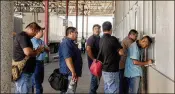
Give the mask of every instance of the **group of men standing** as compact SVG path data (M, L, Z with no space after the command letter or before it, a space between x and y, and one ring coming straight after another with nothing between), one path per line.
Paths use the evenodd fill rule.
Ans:
M117 38L113 36L111 36L112 32L112 26L110 22L104 22L102 26L103 31L103 35L100 39L100 32L101 26L97 25L97 24L93 26L93 35L88 38L87 42L87 46L86 48L88 56L88 61L89 67L90 67L94 59L96 59L99 52L99 49L103 49L100 55L100 60L102 61L103 65L102 74L104 81L104 92L107 93L118 93L122 94L129 93L138 93L140 83L140 79L142 76L142 71L141 66L151 64L153 60L149 60L144 62L141 61L141 55L143 55L143 49L148 48L152 42L151 38L148 36L144 36L141 40L137 40L138 33L135 29L130 30L129 34L123 40L120 44ZM96 94L96 90L98 89L99 83L100 78L97 77L92 74L91 78L90 93L95 94Z
M121 93L119 94L127 93L138 93L140 79L142 76L142 71L141 66L151 64L153 60L149 60L144 62L141 61L141 57L143 50L141 50L147 48L151 45L152 41L149 36L144 36L141 40L137 40L138 33L135 29L130 30L128 36L120 43L117 37L111 36L112 32L112 24L107 21L102 24L103 36L101 37L99 36L101 31L101 26L96 23L93 27L93 35L88 38L87 41L86 51L87 51L88 66L90 67L94 59L96 59L100 48L101 50L99 61L102 61L102 76L104 80L104 93ZM15 36L13 48L14 52L13 58L16 62L22 60L26 56L30 57L25 66L22 74L19 80L15 81L16 87L16 93L29 93L32 85L31 80L33 77L33 81L36 88L36 93L43 93L42 83L44 76L44 62L43 64L45 54L50 50L45 46L43 41L40 39L43 35L43 29L37 23L33 22L26 26L25 32L20 33ZM66 35L60 44L59 51L59 69L60 73L64 75L68 75L69 82L68 86L72 80L74 83L74 88L68 88L67 92L60 92L63 93L75 93L76 91L77 83L79 79L82 75L82 69L83 63L80 50L77 46L75 42L77 40L78 32L75 27L68 27L66 30ZM96 94L100 83L100 77L97 77L92 74L91 76L91 80L89 94Z
M137 40L138 33L135 29L130 30L129 34L128 35L122 42L123 43L119 43L119 41L116 37L112 36L111 37L112 31L112 24L107 21L102 24L103 36L101 37L99 36L101 31L101 26L97 24L96 23L93 27L93 35L88 38L86 43L86 47L88 63L89 69L94 59L96 59L100 49L102 50L100 54L100 56L99 60L103 62L102 74L104 81L104 92L107 93L138 93L140 79L142 76L142 71L141 66L151 64L153 60L149 60L144 62L141 61L142 49L148 48L152 42L151 38L148 36L144 36L141 40ZM69 81L70 83L72 78L75 82L75 88L71 89L68 88L67 93L75 93L76 91L77 84L79 76L80 77L81 77L82 71L82 62L81 53L79 49L75 46L74 39L75 41L78 34L77 29L73 27L69 27L66 31L66 37L60 45L59 51L60 61L59 63L60 67L60 72L64 74L68 74L69 76ZM91 77L90 88L89 93L91 94L95 94L98 92L96 92L98 88L100 80L101 77L96 77L96 76L92 74ZM66 92L61 92L64 93Z

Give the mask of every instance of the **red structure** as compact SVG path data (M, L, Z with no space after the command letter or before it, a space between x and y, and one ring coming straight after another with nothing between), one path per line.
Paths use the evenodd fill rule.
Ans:
M48 13L49 5L49 0L45 0L45 27L44 40L45 44L48 45L48 33L49 31L48 32L49 28L48 30L49 26L49 11Z

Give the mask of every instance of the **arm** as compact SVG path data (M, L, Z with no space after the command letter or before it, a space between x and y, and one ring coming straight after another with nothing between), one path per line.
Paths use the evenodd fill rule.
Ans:
M27 56L35 57L38 53L39 55L39 51L35 50L34 52L30 47L25 47L27 48L23 48L24 54Z
M72 58L74 54L73 53L72 48L69 42L67 43L62 44L62 53L63 57L65 60L67 66L72 74L72 79L76 81L77 79L77 78L76 74L75 69Z
M118 52L120 56L126 56L123 49L119 49Z
M139 62L141 61L135 60L133 58L133 63L134 65L138 65L142 66L147 65L152 63L152 60L150 60L143 62Z
M74 66L72 60L72 58L70 57L65 59L66 64L71 72L72 73L76 74L75 73L75 71Z
M43 40L41 40L44 47L44 51L47 53L49 53L50 49L49 49L48 45L45 44Z
M95 59L94 57L90 46L87 46L86 50L88 55L92 60Z
M50 51L48 47L45 47L44 49L48 54L49 52Z
M96 40L92 37L91 37L89 38L88 38L87 42L87 46L86 50L88 55L92 60L95 59L93 54L92 51L91 46L92 48L95 41Z
M38 55L42 52L43 52L43 49L45 48L41 47L37 48L39 49L33 50L29 47L25 47L24 49L23 47L23 51L26 56L34 57Z
M152 63L152 60L151 59L145 62L138 61L141 59L139 59L140 55L137 47L135 46L137 45L131 45L129 49L130 56L129 57L133 60L133 64L136 65L142 66L147 65Z
M114 38L115 42L114 41L115 45L115 46L117 49L118 54L122 56L125 56L123 47L122 47L117 38Z
M31 44L30 43L31 39L30 41L26 36L20 36L18 39L20 45L23 50L23 51L25 55L30 57L34 57L40 53L41 53L41 52L43 48L41 47L37 48L39 49L33 50L34 49L30 47Z

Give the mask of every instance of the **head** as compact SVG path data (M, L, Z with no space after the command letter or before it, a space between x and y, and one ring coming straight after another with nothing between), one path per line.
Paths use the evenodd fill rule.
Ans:
M102 24L103 31L104 35L105 33L112 34L112 26L111 22L107 21Z
M38 32L36 32L38 33L34 36L39 39L43 37L43 30L41 30Z
M151 45L152 41L152 39L148 36L144 36L139 42L140 46L143 48L147 48Z
M138 33L135 29L131 29L128 35L128 37L135 41L137 40Z
M74 27L68 27L66 30L66 37L67 37L73 40L76 40L78 35L77 29Z
M95 35L99 35L101 31L101 26L97 24L96 23L93 27L93 34Z
M25 29L27 30L25 30L27 34L31 37L33 37L41 30L42 30L44 29L40 27L36 22L31 22L33 23L28 24Z

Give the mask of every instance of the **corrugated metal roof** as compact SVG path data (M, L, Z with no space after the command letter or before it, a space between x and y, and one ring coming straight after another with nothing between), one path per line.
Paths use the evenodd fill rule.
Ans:
M83 8L82 8L84 4L84 12L85 16L87 14L91 16L112 16L114 11L115 4L115 0L85 0L78 0L78 15L82 15ZM15 3L15 9L14 7L15 12L37 12L41 13L44 12L44 1L14 1ZM59 14L60 15L65 15L66 13L66 0L50 0L49 3L49 12L54 12ZM76 0L69 0L69 15L73 16L76 15Z

